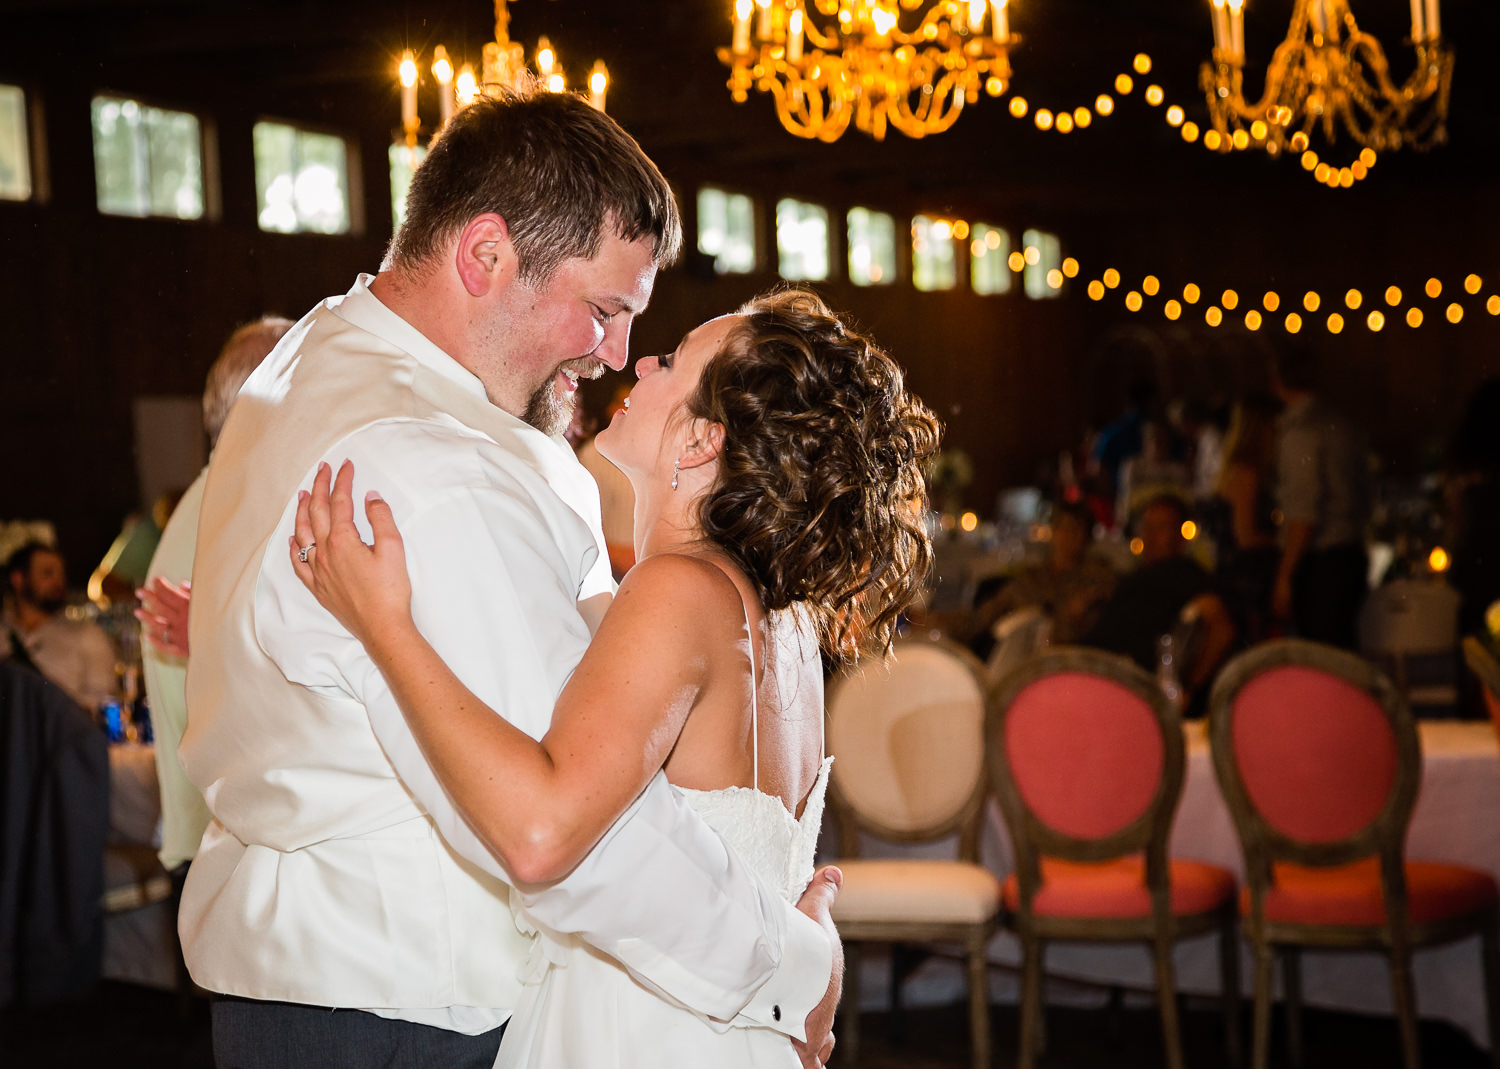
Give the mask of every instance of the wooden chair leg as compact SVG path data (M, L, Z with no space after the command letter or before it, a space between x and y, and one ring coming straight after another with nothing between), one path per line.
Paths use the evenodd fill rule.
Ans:
M1500 1069L1500 913L1492 912L1481 932L1481 943L1487 1014L1487 1021L1493 1069Z
M1288 947L1283 949L1282 964L1285 993L1285 1014L1289 1063L1296 1069L1303 1064L1302 996L1300 948Z
M1041 1050L1041 1038L1039 1028L1042 1018L1042 980L1044 942L1034 937L1022 936L1022 962L1021 1021L1018 1060L1018 1069L1032 1069Z
M972 1062L974 1069L988 1069L991 1061L989 1007L989 985L986 932L975 937L968 949L968 975Z
M844 941L845 973L838 1014L841 1024L840 1033L835 1049L845 1063L852 1063L856 1061L859 1049L859 1026L860 980L863 951L862 944Z
M1268 1069L1272 988L1275 959L1274 949L1269 943L1257 942L1254 948L1256 957L1255 965L1252 1037L1252 1069Z
M1420 1051L1415 994L1411 969L1411 951L1392 952L1390 964L1391 984L1403 1051L1405 1069L1420 1069Z
M1183 1063L1174 964L1172 959L1173 943L1169 933L1159 932L1153 944L1157 994L1168 1069L1183 1069Z
M1239 934L1236 914L1231 910L1227 911L1221 922L1219 951L1221 974L1221 998L1224 1017L1224 1029L1227 1059L1230 1066L1238 1068L1244 1062L1240 1036L1241 999L1240 993Z

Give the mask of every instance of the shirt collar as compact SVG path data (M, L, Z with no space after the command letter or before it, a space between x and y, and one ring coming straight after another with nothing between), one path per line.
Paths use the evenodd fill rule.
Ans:
M335 314L351 324L367 331L402 350L426 367L452 381L468 392L488 400L486 392L480 380L375 296L368 287L376 276L362 272L350 290L334 309Z

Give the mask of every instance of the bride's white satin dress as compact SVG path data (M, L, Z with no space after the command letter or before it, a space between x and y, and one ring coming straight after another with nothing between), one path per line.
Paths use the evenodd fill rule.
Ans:
M762 1028L729 1027L711 1023L667 1001L636 982L620 965L574 938L556 936L540 932L524 971L525 991L503 1038L496 1069L798 1069L800 1064L786 1035ZM682 790L687 800L742 858L790 902L798 900L812 878L831 757L824 759L798 819L777 798L753 788L738 787L709 791ZM526 930L529 920L520 912L516 921Z

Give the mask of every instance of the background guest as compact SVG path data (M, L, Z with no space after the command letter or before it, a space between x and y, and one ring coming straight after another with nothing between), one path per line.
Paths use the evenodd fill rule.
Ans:
M1116 527L1121 530L1129 530L1132 518L1149 502L1165 494L1191 496L1193 479L1189 466L1173 456L1171 429L1165 423L1150 421L1142 427L1142 449L1140 454L1125 461L1120 467L1118 491L1116 502Z
M1274 519L1276 464L1276 403L1269 397L1252 397L1235 406L1224 447L1224 461L1214 488L1214 498L1206 509L1218 551L1218 579L1245 644L1253 644L1271 636L1271 595L1281 557L1277 544Z
M1139 527L1142 546L1140 567L1119 581L1096 626L1082 639L1082 643L1126 655L1148 670L1156 669L1160 636L1171 633L1185 617L1196 618L1202 633L1183 682L1189 696L1200 696L1235 642L1235 627L1209 573L1186 554L1182 529L1188 513L1183 501L1174 495L1163 495L1151 501L1142 511Z
M1307 350L1290 350L1278 355L1272 366L1272 388L1285 406L1278 439L1279 504L1283 515L1282 554L1273 590L1272 608L1280 618L1290 618L1297 636L1354 650L1357 644L1357 616L1367 590L1368 560L1363 539L1370 512L1368 448L1365 436L1353 423L1315 394L1315 367Z
M86 710L96 710L116 692L116 651L107 633L91 620L71 619L65 614L67 583L64 557L56 549L34 541L13 552L6 565L8 602L3 615L4 646L12 658L30 663Z
M149 588L140 592L144 609L138 612L148 634L167 641L165 650L152 641L142 643L145 684L153 715L156 764L162 804L162 842L159 854L164 867L170 871L191 860L212 817L199 792L187 778L177 759L177 747L186 724L185 694L187 641L186 634L163 635L154 611L163 598L179 598L192 573L199 513L207 471L206 467L183 496L164 528L148 569ZM242 385L294 323L284 318L269 315L233 331L208 373L203 396L203 423L212 449Z

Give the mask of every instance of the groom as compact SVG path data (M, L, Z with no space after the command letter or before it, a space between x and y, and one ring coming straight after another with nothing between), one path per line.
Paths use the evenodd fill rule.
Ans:
M362 486L378 488L402 520L418 625L459 677L484 701L537 738L546 731L553 702L583 652L612 587L592 481L557 435L568 421L579 379L625 368L630 324L649 302L657 268L677 256L682 231L671 189L639 147L608 118L572 96L544 94L479 102L457 115L417 172L383 272L307 313L247 383L224 429L207 478L194 574L187 726L180 758L215 816L188 876L178 925L192 977L214 993L214 1051L220 1067L491 1066L529 948L510 919L513 894L541 924L587 940L663 996L725 1025L771 1027L794 1039L805 1065L827 1058L839 953L827 912L837 882L822 874L795 910L749 870L659 776L571 875L551 887L518 885L457 814L422 757L377 669L294 577L286 551L298 495L320 463L354 459Z

